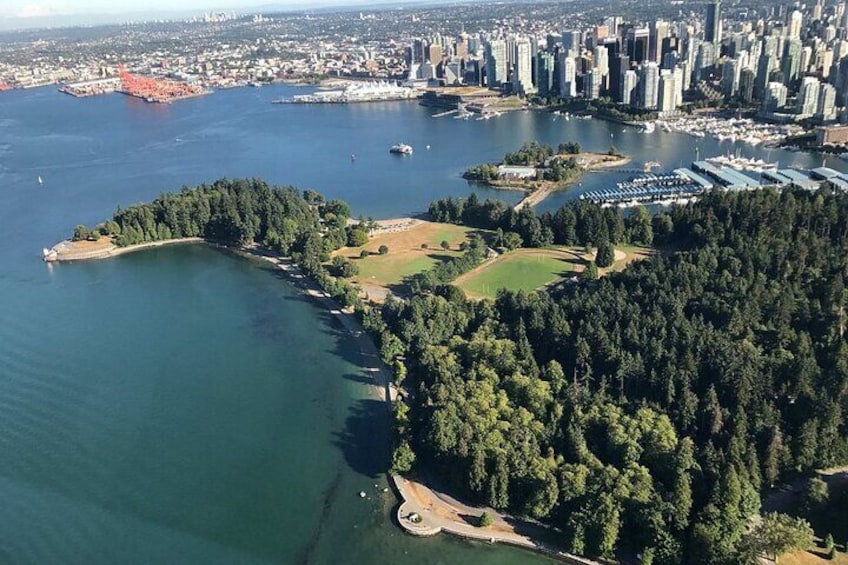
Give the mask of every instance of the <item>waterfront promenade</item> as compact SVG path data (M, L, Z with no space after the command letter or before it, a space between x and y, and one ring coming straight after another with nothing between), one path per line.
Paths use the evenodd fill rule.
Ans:
M402 501L397 510L396 517L401 527L410 534L418 536L432 536L443 532L465 538L490 543L504 543L538 552L572 565L600 565L602 563L574 555L538 540L552 531L540 524L525 521L502 514L490 508L479 508L466 505L447 495L434 490L420 482L393 474L390 479ZM494 519L492 525L486 528L475 525L484 511Z

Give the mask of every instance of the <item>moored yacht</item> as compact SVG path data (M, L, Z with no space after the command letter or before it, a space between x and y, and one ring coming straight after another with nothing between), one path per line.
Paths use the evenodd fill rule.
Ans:
M410 155L413 153L413 149L410 145L400 143L393 145L390 149L390 153L405 155Z

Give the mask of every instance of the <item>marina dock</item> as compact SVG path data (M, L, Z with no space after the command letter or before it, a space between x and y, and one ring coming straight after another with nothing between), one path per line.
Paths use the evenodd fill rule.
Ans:
M848 175L826 167L807 170L786 168L780 169L775 168L751 170L716 164L714 159L693 162L691 168L679 168L667 174L647 174L618 184L613 188L589 191L578 198L604 206L626 207L641 204L660 204L685 203L714 188L729 191L754 190L768 186L793 186L809 190L815 190L825 185L834 190L848 191Z

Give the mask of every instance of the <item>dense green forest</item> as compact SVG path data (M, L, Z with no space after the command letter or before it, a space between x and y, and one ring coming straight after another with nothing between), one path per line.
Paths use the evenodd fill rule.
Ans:
M673 219L668 213L661 213L652 217L643 206L632 208L626 219L615 208L603 208L585 201L576 201L566 204L554 213L546 212L540 216L527 206L517 211L499 200L486 200L481 202L474 193L467 200L450 198L434 201L429 208L429 215L437 222L461 224L478 228L518 234L526 247L543 247L551 245L598 245L605 241L613 244L628 243L651 245L655 240L659 243L665 241L671 234L673 227Z
M321 194L310 190L301 192L291 187L276 187L258 179L223 179L193 188L184 187L180 192L163 194L151 202L118 209L111 220L97 226L93 232L114 237L117 245L122 246L174 238L197 237L227 245L241 246L258 244L271 251L290 256L328 292L346 305L353 306L361 303L357 290L344 280L331 277L325 266L331 252L349 243L359 245L367 239L366 230L358 225L347 226L350 210L347 204L338 200L325 200ZM75 236L90 233L86 226L77 226Z
M848 460L848 349L845 337L848 264L848 197L824 192L762 190L742 193L710 192L701 202L652 218L639 212L624 220L615 212L577 203L535 219L492 202L445 200L430 207L436 219L517 232L528 245L668 240L676 249L593 283L570 285L561 296L501 293L495 301L472 302L455 293L435 292L387 302L380 315L366 314L365 323L381 336L383 357L395 364L406 399L395 409L399 433L394 459L395 469L425 468L456 492L496 508L541 519L563 529L563 543L577 553L611 556L620 551L651 555L656 563L738 563L744 559L749 518L760 510L760 495L782 480Z

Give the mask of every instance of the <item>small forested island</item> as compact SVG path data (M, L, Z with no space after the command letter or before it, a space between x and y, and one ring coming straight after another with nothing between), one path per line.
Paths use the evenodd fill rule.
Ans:
M260 180L222 180L124 209L93 230L118 249L190 237L288 256L360 320L379 346L380 355L393 372L397 397L392 406L396 433L391 473L433 482L450 493L499 512L544 523L555 545L574 554L641 563L720 565L752 562L813 548L816 535L827 553L848 537L846 480L819 480L816 470L848 465L848 289L848 195L790 189L707 193L700 201L652 216L639 207L626 219L616 210L579 202L542 215L472 198L435 201L429 209L432 220L474 228L457 251L445 240L446 259L410 278L409 295L375 305L347 280L356 269L351 259L330 256L335 250L365 246L373 227L368 221L350 222L348 205L312 192L270 186ZM499 249L532 247L543 249L558 245L593 246L596 250L583 276L550 292L499 292L494 300L470 300L451 282ZM598 279L597 266L611 260L613 248L626 242L657 246L659 252ZM488 511L476 523L483 530L494 522ZM395 251L383 245L374 253L389 260ZM417 513L408 519L423 528L428 518ZM88 228L79 227L78 239L96 238ZM773 501L780 488L791 495Z
M630 160L611 147L605 154L583 152L579 143L573 142L562 143L555 149L551 146L533 141L525 144L517 151L506 154L500 164L485 163L466 170L463 174L464 179L494 187L533 191L541 189L549 190L560 189L575 181L587 170L624 165Z

